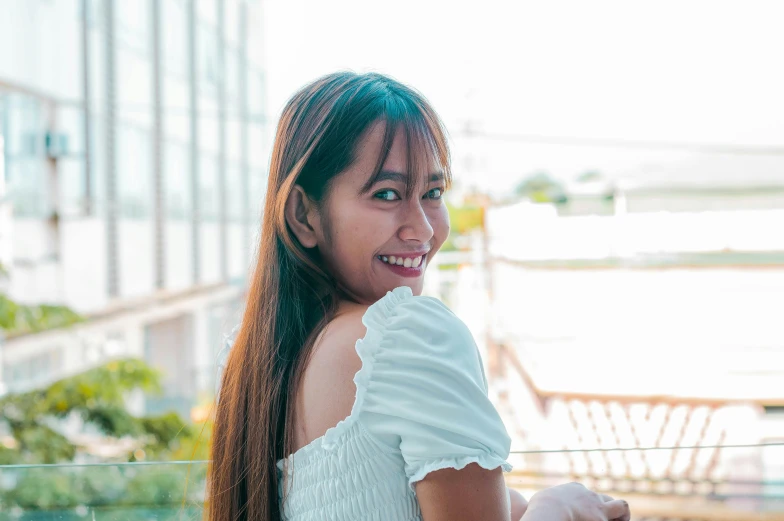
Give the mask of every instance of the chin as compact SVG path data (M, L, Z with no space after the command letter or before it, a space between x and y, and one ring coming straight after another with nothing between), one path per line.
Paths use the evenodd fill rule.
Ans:
M401 282L400 286L405 286L409 287L412 291L413 295L418 296L422 294L424 282L421 278L417 280L409 280Z

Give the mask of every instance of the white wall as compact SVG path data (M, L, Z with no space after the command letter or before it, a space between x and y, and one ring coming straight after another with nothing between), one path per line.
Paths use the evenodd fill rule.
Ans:
M9 292L11 298L24 303L59 303L67 305L82 313L88 313L97 311L106 306L106 224L100 219L62 219L59 224L59 236L60 252L59 257L53 257L53 241L50 225L43 220L14 218L10 231L13 257L26 262L15 264L11 273Z
M7 267L10 273L10 285L8 291L11 298L23 303L49 303L62 301L64 291L60 265L56 256L53 227L42 219L26 219L14 218L8 232L11 241L10 252L15 262Z
M120 296L124 298L131 298L143 296L154 292L155 286L154 265L155 259L155 251L153 220L129 220L120 219L118 223L119 265L119 284Z
M63 303L74 308L78 312L89 313L103 309L108 301L106 290L107 284L107 265L106 226L104 220L97 218L87 219L64 219L60 221L61 246L61 261L64 292Z
M673 213L663 212L638 213L613 216L573 216L559 217L554 207L540 204L519 203L515 205L493 208L486 213L491 255L515 260L586 259L600 259L617 256L624 257L640 254L736 251L784 251L784 235L780 229L784 219L784 210L751 210Z
M538 384L545 389L626 395L645 394L738 398L783 397L780 382L784 380L784 351L781 321L781 297L784 293L784 269L752 270L713 269L629 270L562 270L530 269L500 263L494 270L496 333L502 338L514 342L522 349ZM612 378L595 377L613 370Z

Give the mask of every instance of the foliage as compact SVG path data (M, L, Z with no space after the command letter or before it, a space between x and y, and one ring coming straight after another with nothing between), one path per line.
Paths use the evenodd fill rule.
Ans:
M168 508L167 512L180 505L187 491L196 492L204 489L206 466L166 463L172 460L206 459L211 429L210 421L197 425L186 424L175 412L155 416L135 417L125 409L125 396L138 389L152 394L160 391L159 374L139 359L115 360L105 365L56 382L46 388L4 396L0 401L0 420L11 434L13 442L0 446L1 463L67 463L86 449L75 444L55 428L57 420L78 416L84 424L98 431L109 439L128 438L135 440L137 448L127 455L125 461L153 460L161 463L141 466L67 466L14 468L14 485L0 491L0 511L18 507L27 513L84 507L128 507L122 519L130 519L141 512L140 508Z
M140 448L153 454L160 454L172 448L178 436L193 436L192 428L173 412L157 416L137 418L126 410L125 398L131 391L140 390L149 393L160 393L159 373L144 362L136 359L113 360L107 364L58 381L45 388L0 397L0 423L5 423L13 441L13 448L5 448L0 454L4 463L54 463L71 461L80 449L53 427L57 420L78 416L86 427L91 427L107 437L116 438L130 437L138 440Z
M452 233L461 234L466 234L482 228L484 224L484 210L481 206L467 205L457 206L451 203L447 203Z
M83 317L66 306L50 304L32 305L26 305L15 302L0 292L0 329L4 330L7 336L42 331L48 329L68 326L82 321ZM0 280L8 280L9 272L4 265L0 263Z
M47 304L37 305L26 305L17 303L11 300L5 294L0 294L0 329L4 329L7 335L14 335L32 332L37 332L53 328L69 326L84 320L79 314L64 306Z
M42 519L81 520L92 514L92 519L105 518L130 520L165 519L198 518L200 508L192 502L183 508L186 491L192 495L204 490L205 465L166 464L166 460L206 459L212 425L208 422L198 426L187 424L175 412L137 418L126 409L126 398L133 392L156 394L161 390L159 373L141 360L124 358L60 380L45 388L3 395L0 401L0 465L33 465L0 469L0 520L29 521ZM83 320L78 314L63 306L49 305L19 305L0 292L0 328L10 335L21 334L70 325ZM95 466L67 465L80 456L88 456L89 450L74 443L63 429L64 422L79 418L84 429L97 432L107 440L131 440L133 449L115 465ZM162 461L154 465L134 466L121 464L145 459ZM36 466L36 464L67 463L59 466ZM0 264L0 278L8 275Z
M82 503L86 498L80 487L76 487L72 476L54 469L46 468L32 468L23 473L13 489L5 493L3 499L4 506L9 505L15 505L24 509L49 510L59 508L72 508Z
M563 188L560 183L553 178L549 173L542 171L538 171L527 177L520 182L515 189L515 194L520 197L524 197L529 199L533 202L540 203L551 202L559 204L566 203L568 200Z
M195 424L189 431L189 435L185 436L181 435L170 443L169 459L175 461L205 461L211 458L209 452L211 444L213 424L211 418L204 422Z
M587 170L579 175L577 178L577 182L582 183L587 183L591 182L600 181L604 179L604 177L600 171L594 170Z
M198 492L204 490L204 477L203 466L171 465L162 464L154 466L132 467L109 466L101 467L59 467L16 469L14 477L17 485L0 493L0 520L10 519L1 514L18 508L22 513L20 519L88 519L87 512L108 513L107 519L181 519L182 508L196 512L200 501ZM152 510L158 515L150 516Z

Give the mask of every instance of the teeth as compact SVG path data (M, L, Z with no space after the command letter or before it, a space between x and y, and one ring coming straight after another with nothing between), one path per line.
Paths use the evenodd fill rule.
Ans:
M424 256L420 256L415 258L407 258L392 256L378 256L379 260L389 264L396 265L408 268L417 268L422 264L424 260Z

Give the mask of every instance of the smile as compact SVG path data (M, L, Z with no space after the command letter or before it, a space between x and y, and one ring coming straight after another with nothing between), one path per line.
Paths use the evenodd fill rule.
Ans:
M412 278L417 278L423 276L427 259L427 251L426 253L414 256L414 254L388 255L379 255L375 257L387 268L399 277Z
M388 265L399 266L406 268L412 268L417 269L424 261L426 255L420 255L415 257L405 256L396 256L392 255L388 256L380 255L377 258Z

